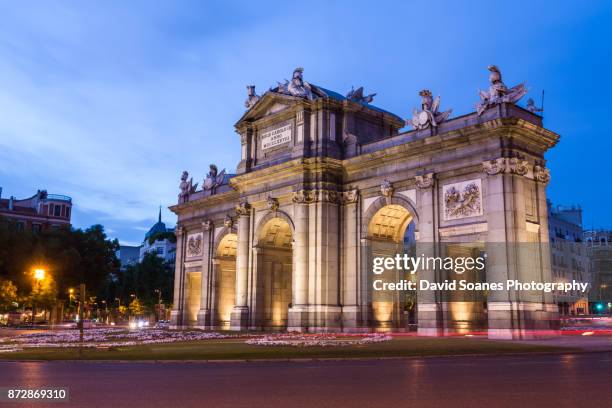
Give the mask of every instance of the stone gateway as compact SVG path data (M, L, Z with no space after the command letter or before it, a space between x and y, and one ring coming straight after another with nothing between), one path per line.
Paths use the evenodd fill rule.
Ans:
M199 189L183 176L178 204L170 207L178 216L176 266L172 326L240 330L341 331L398 330L417 329L422 336L485 331L494 338L523 338L557 329L557 309L549 292L504 290L462 293L448 290L419 290L418 280L437 283L456 278L471 282L504 283L509 280L551 282L545 186L550 177L543 154L557 143L559 136L543 128L541 117L514 104L524 94L523 87L505 87L498 68L491 68L490 91L481 91L477 112L450 119L450 110L439 112L440 98L423 89L421 110L415 109L409 122L415 130L400 131L407 123L398 116L372 105L374 94L355 97L355 90L345 96L304 81L302 68L296 69L291 79L259 96L249 85L245 112L235 125L242 148L236 174L218 173L215 165ZM486 253L486 267L467 271L461 275L435 267L420 269L416 275L396 267L379 275L373 273L373 259L409 253L425 257L479 257ZM377 284L410 281L414 290L373 290L375 280Z

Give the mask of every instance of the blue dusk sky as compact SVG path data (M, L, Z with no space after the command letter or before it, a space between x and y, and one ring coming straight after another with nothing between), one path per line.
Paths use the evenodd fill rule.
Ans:
M548 196L557 204L582 204L586 227L612 227L611 194L612 134L611 102L612 8L608 2L519 1L447 2L328 1L312 2L98 1L4 1L0 3L0 182L4 196L13 195L23 199L39 189L74 197L73 223L76 228L102 223L110 235L127 244L138 244L157 217L158 205L164 206L163 219L172 226L176 218L165 208L176 202L180 173L186 169L201 183L211 161L233 173L240 156L239 138L232 127L244 111L245 85L256 84L259 94L289 75L296 66L305 67L305 80L345 94L352 86L365 86L366 91L378 93L374 104L406 118L419 102L418 91L426 87L442 97L442 108L452 107L454 116L474 111L478 88L487 88L488 64L498 64L509 87L525 80L539 105L542 88L546 90L544 125L561 135L561 141L547 156L552 175Z

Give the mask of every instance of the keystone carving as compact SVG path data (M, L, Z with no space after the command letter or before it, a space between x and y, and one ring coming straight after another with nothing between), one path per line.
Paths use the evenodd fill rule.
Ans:
M269 196L267 200L268 208L271 211L277 211L279 207L279 204L278 199Z
M383 196L388 198L392 197L392 196L394 192L394 188L392 184L389 180L384 180L380 187L381 193Z

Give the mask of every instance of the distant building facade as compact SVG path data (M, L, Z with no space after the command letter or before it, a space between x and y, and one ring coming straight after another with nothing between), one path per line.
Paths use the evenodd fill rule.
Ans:
M120 245L120 247L116 255L120 261L121 265L120 269L124 270L127 266L137 264L140 260L140 252L141 246Z
M548 200L548 220L551 254L552 277L554 282L570 282L574 280L581 282L591 282L589 270L590 261L586 245L583 241L582 210L579 206L554 206ZM587 314L589 310L588 305L588 294L576 291L568 292L554 292L553 297L558 306L560 315L574 315Z
M591 304L591 312L598 313L612 313L612 230L591 230L584 233L584 238L589 252L591 263L592 284L589 296L589 300Z
M139 262L142 262L146 253L153 253L167 262L174 262L176 255L176 242L169 237L174 234L174 228L167 228L161 219L161 208L157 219L158 220L149 230L145 235L143 243L140 247L139 254Z
M13 196L6 198L2 198L2 188L0 188L0 217L4 217L12 220L16 222L19 229L38 231L53 228L59 228L71 225L72 205L72 198L62 195L50 194L45 190L38 190L36 194L26 199L17 199Z

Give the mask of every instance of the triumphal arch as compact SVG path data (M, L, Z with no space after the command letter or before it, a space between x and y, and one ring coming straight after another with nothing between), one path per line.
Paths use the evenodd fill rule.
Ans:
M421 105L408 121L373 104L373 97L360 88L351 90L346 96L307 82L300 67L293 72L292 78L260 95L249 85L245 111L234 127L241 140L241 159L234 175L212 165L200 187L183 172L178 203L170 208L178 215L176 266L172 326L241 330L348 331L417 329L422 335L441 335L466 331L484 331L492 337L521 338L533 333L555 329L556 309L550 293L506 290L463 293L448 290L374 291L373 258L411 252L417 256L450 257L486 254L486 269L464 273L463 277L473 282L550 281L546 195L549 172L545 166L544 153L558 142L558 135L542 127L542 119L531 100L524 109L515 103L527 92L525 86L506 87L496 66L490 66L489 89L480 93L475 112L454 118L428 90L420 91ZM430 266L413 274L394 269L380 276L389 281L417 281L444 282L455 273ZM408 123L413 130L401 131Z

